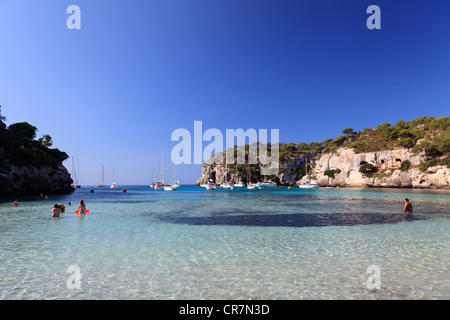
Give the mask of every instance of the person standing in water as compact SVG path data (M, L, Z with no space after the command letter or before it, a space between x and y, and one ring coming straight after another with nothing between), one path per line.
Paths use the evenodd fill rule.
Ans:
M408 198L405 199L405 204L404 208L403 213L405 213L405 215L411 214L413 211L413 207L411 203L410 203Z
M52 210L52 218L56 217L60 217L61 209L58 204L55 204Z
M13 207L18 207L19 205L19 203L17 199L13 202Z
M79 203L78 209L80 214L84 214L86 209L86 207L83 200L80 200Z

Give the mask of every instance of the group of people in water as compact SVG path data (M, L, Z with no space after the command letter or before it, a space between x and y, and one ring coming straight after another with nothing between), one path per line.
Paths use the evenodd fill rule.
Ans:
M55 204L52 210L52 218L59 217L61 213L65 213L65 206L62 204ZM404 210L403 208L403 213L407 216L413 212L413 207L408 198L406 198L405 201ZM79 200L78 210L79 214L85 214L86 210L86 206L83 200ZM19 203L17 199L13 202L13 207L18 207ZM71 206L71 204L69 201L68 205Z
M65 206L62 204L55 204L52 210L52 218L59 217L60 217L60 214L65 213ZM83 200L80 200L78 206L78 211L80 214L84 214L86 211L86 206ZM71 204L69 201L68 205L71 206Z

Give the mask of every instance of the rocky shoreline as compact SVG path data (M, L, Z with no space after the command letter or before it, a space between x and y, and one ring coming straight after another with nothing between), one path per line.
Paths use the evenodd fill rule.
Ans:
M36 167L32 165L26 166L21 166L6 164L4 160L0 168L0 196L38 195L42 193L45 194L58 194L69 193L75 190L70 186L73 182L66 168L61 164L54 165L50 166Z
M322 187L348 187L371 188L406 188L429 189L450 189L450 169L443 165L431 166L425 170L420 170L419 166L425 162L427 158L424 152L415 154L409 148L400 148L375 152L357 153L352 149L342 147L331 153L322 154L319 158L315 153L307 153L295 156L283 165L280 165L279 173L271 179L279 185L290 186L304 184L308 181L313 181ZM222 165L205 165L202 170L202 176L197 180L197 185L207 182L211 176L217 185L225 181L241 182L246 183L246 175L232 172L233 170ZM377 169L373 174L365 174L359 171L363 164L369 164ZM307 162L311 164L312 170L299 180L297 172L305 167ZM267 179L255 171L250 172L250 180L255 183ZM406 161L411 166L406 169L401 167Z
M450 189L450 169L446 166L441 165L430 167L423 172L417 167L426 160L425 154L421 153L416 155L405 148L393 150L356 154L353 150L345 148L339 148L336 153L328 154L323 155L316 163L313 173L314 178L319 186L324 186L388 188L421 188ZM368 163L377 168L377 172L370 177L360 172L359 169L363 163ZM334 169L338 169L342 171L335 174L333 178L325 175L325 171ZM401 164L407 160L412 167L404 171L400 170ZM306 180L305 176L296 184L303 184Z

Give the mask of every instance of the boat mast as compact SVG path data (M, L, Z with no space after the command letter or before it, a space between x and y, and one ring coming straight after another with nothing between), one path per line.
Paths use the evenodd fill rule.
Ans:
M79 159L77 159L77 170L76 183L78 186L79 174Z

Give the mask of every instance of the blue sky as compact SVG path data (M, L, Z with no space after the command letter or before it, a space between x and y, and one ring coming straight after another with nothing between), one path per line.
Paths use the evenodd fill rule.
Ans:
M426 1L377 0L315 1L235 0L150 0L142 1L68 0L0 0L0 104L8 123L27 121L39 128L38 135L51 134L55 146L79 160L81 184L95 184L101 181L101 166L105 165L105 183L111 183L113 162L118 184L149 184L153 165L157 171L157 152L163 152L167 178L172 179L171 150L176 143L170 140L172 131L180 127L193 131L194 120L202 120L204 129L279 129L281 142L320 141L338 136L345 127L360 129L386 122L414 119L423 115L448 116L450 101L450 18L450 2L444 0ZM201 173L200 165L181 165L176 169L182 183L194 183ZM73 3L81 8L81 30L68 30L66 8ZM373 3L381 8L381 30L368 30L366 8ZM71 170L71 159L64 164Z

